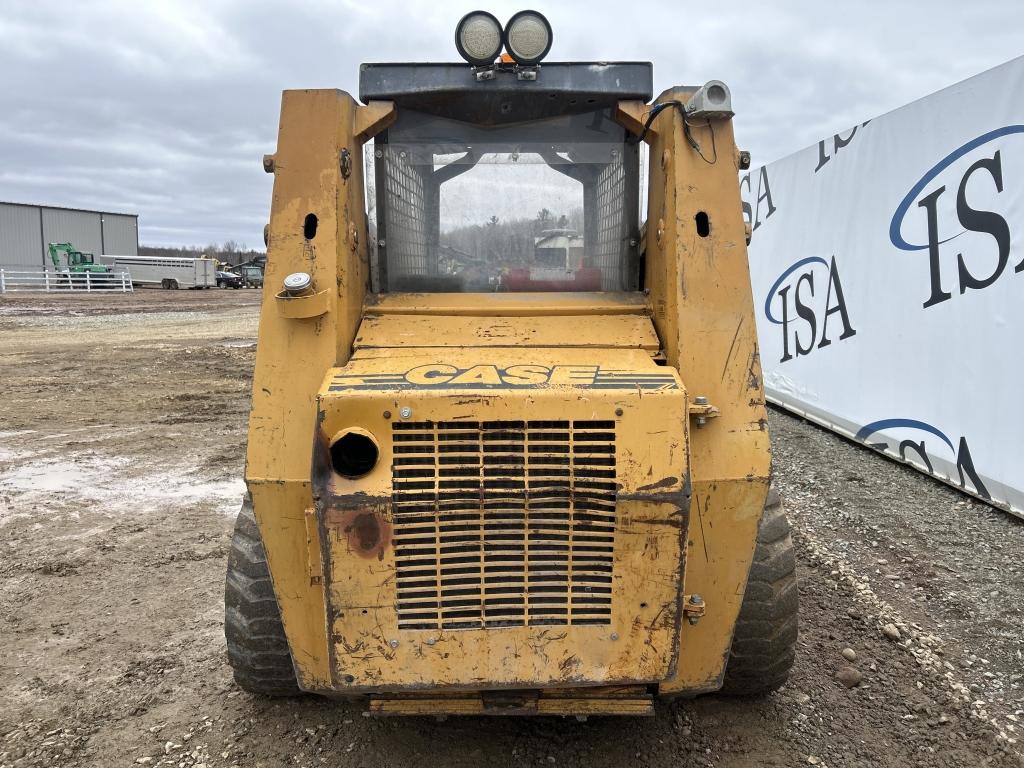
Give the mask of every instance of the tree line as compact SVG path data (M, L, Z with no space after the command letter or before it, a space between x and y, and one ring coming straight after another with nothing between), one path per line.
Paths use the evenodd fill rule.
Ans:
M176 247L140 245L138 251L140 256L152 256L198 258L213 258L224 264L235 265L265 258L267 253L263 250L250 249L246 244L228 240L221 244L211 243L204 247L194 246L184 246Z
M453 228L443 232L441 238L442 244L482 261L509 264L531 264L534 258L535 241L545 230L569 229L583 235L583 209L574 209L567 214L557 214L544 207L534 218L502 220L493 215L485 224L474 224Z

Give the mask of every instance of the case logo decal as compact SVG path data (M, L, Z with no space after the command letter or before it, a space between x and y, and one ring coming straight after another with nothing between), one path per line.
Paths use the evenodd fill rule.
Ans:
M387 374L338 374L332 381L328 391L408 389L512 389L566 386L599 389L639 389L643 390L680 389L678 382L671 370L636 371L604 369L597 365L559 365L551 366L524 364L502 368L492 365L477 365L465 369L447 364L436 363L415 367L403 373Z

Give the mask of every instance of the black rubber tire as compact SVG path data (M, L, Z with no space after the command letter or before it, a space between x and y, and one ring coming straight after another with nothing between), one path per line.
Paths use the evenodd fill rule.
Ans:
M722 689L725 694L747 696L762 695L778 689L786 682L794 662L798 628L798 601L795 552L789 525L778 493L772 488L768 495L742 605L735 629Z
M228 659L233 668L235 683L248 692L270 696L294 696L300 693L294 668L271 579L262 540L253 512L251 501L247 496L237 517L229 553L225 585L225 618L224 625Z

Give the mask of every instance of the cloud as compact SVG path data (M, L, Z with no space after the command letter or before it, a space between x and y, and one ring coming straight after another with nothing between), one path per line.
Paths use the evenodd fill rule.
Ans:
M271 179L262 172L260 156L274 150L281 89L301 87L337 87L356 93L359 63L366 61L448 61L456 59L452 39L455 22L479 2L389 3L321 0L281 3L234 0L141 2L28 2L7 0L0 23L0 70L6 104L0 112L0 199L139 213L141 241L153 244L200 244L231 239L258 246L269 210ZM968 13L961 2L868 2L827 5L803 0L782 3L724 2L711 6L676 1L626 4L604 0L541 4L555 30L554 60L652 60L657 89L721 78L733 87L738 142L763 162L786 154L1018 55L1024 5L986 0L972 2ZM497 2L483 5L505 19L524 3Z

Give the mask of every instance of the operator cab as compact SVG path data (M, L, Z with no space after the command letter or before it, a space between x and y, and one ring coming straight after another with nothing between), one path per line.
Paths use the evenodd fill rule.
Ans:
M616 105L623 100L651 100L652 72L650 63L555 63L528 67L512 62L497 62L468 77L463 64L366 64L361 67L360 100L394 102L398 119L377 137L368 156L369 198L375 201L376 250L371 253L373 291L382 293L405 292L467 293L569 291L634 292L641 287L639 216L639 145L615 118Z

